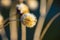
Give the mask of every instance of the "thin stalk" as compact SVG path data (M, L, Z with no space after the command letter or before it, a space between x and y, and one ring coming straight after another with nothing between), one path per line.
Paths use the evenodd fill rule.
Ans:
M1 14L0 15L0 34L2 38L2 40L8 40L8 37L7 39L6 33L4 27L4 23L3 25L4 21L4 20Z
M11 22L10 23L10 34L11 36L10 35L11 40L18 40L17 28L17 21L13 21ZM16 20L17 18L17 16L13 16L13 18L11 15L16 14L16 3L17 2L13 3L10 13L10 21L12 20Z
M48 23L44 29L41 36L41 38L42 40L44 36L50 27L50 26L55 19L59 16L60 16L60 13L59 13L55 15Z
M47 13L48 13L52 5L53 1L54 0L48 0L47 3Z
M52 5L53 1L54 0L48 0L47 2L46 9L46 13L48 13ZM48 28L47 25L43 31L42 36L41 34L41 38L42 40Z
M35 29L34 39L32 40L41 40L40 37L41 39L40 35L41 37L41 33L43 26L45 20L46 14L46 0L41 0L40 8L40 12L41 16L39 18L38 24L36 30Z
M0 34L2 38L2 40L8 40L7 35L6 37L5 29L3 28L0 29Z
M26 40L26 26L21 23L22 29L22 40Z

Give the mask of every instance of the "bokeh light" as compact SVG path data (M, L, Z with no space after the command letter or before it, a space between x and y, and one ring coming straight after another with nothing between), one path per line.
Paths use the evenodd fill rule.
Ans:
M2 6L3 6L7 7L11 5L11 0L1 0L1 2Z
M36 0L28 0L27 3L31 10L36 10L38 7L38 1Z

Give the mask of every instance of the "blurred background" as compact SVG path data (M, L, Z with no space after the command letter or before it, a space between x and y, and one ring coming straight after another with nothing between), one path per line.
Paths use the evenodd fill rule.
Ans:
M60 40L60 16L54 20L54 22L50 26L52 27L49 28L43 39L43 40ZM51 19L50 19L58 13L60 12L60 0L54 0L53 3L46 17L43 27L42 31ZM38 20L40 16L40 0L36 0L36 2L33 1L32 2L29 2L29 0L24 0L24 3L27 5L27 4L31 13L34 13ZM4 0L4 2L1 4L1 0L0 0L0 10L3 17L4 17L4 20L6 20L7 18L9 18L10 9L12 4L10 5L10 3L12 2L13 3L15 0L11 0L11 2L9 0L7 1L8 2L8 4L7 3L5 4L4 2L7 0ZM31 29L29 28L26 29L27 32L26 31L27 35L26 35L27 36L27 40L33 40L34 33L36 28L36 26L34 28L31 28ZM9 29L9 25L6 26L5 28L6 34L8 38L10 40L10 29ZM21 34L22 31L21 31L21 25L18 26L18 40L21 40L21 37L22 35ZM2 40L0 35L0 40ZM36 3L36 5L34 5ZM31 0L30 1L31 1ZM34 4L33 3L34 3ZM7 5L6 4L7 4ZM8 5L9 4L9 5ZM10 5L10 6L9 6ZM8 22L8 21L7 21Z

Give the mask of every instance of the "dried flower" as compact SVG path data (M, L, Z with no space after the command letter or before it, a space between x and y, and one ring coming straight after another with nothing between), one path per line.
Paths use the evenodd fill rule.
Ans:
M32 14L28 13L27 14L23 14L21 17L21 22L26 26L30 28L34 27L37 21L36 17Z
M17 4L17 7L21 14L29 13L29 9L27 5L23 3L19 3L21 4Z

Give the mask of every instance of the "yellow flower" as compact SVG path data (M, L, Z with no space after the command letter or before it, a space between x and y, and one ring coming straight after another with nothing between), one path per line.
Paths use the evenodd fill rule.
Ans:
M22 23L28 27L30 28L34 27L37 21L36 17L32 14L28 13L29 14L23 14L21 18Z
M29 13L29 9L27 5L23 3L17 5L18 11L19 9L21 13L24 14Z

